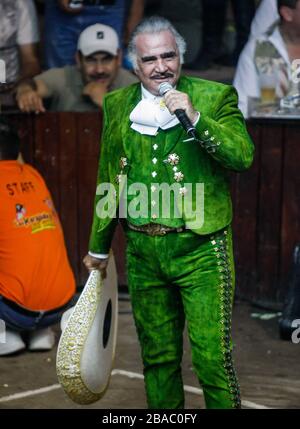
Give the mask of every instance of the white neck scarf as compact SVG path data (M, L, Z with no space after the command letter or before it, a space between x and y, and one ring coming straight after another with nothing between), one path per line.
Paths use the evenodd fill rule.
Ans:
M166 106L164 102L163 97L153 95L141 85L142 95L142 99L136 106L132 111L130 115L130 119L132 122L131 128L138 132L142 134L152 135L156 135L159 128L164 130L173 127L179 123L179 122L176 116L171 114Z

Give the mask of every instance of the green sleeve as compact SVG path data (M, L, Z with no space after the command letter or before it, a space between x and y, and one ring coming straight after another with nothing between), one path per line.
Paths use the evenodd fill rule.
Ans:
M226 86L224 91L221 91L214 104L214 109L211 115L207 116L201 114L200 119L196 125L197 133L200 138L202 147L217 161L224 167L232 170L241 171L250 167L252 163L254 154L254 146L252 140L248 134L243 116L238 107L238 99L236 91L232 86Z
M97 194L96 190L94 205L94 212L91 232L89 244L89 251L96 253L109 253L114 232L118 222L116 216L112 217L100 218L97 211L97 205L102 196ZM101 140L101 149L99 161L97 180L97 189L100 184L110 183L109 170L109 146L110 142L109 119L107 113L106 102L104 97L103 110L103 128Z

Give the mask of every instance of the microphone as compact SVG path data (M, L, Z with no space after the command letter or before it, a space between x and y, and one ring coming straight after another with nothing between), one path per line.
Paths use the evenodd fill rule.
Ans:
M190 120L183 109L175 109L174 113L178 119L182 126L189 136L197 140L196 131L195 127L192 124ZM167 92L173 89L172 85L168 82L164 82L159 85L159 90L158 88L159 94L160 96L164 96Z

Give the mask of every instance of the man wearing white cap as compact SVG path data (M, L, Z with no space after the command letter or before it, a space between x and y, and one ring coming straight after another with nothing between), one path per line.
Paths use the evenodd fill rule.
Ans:
M80 35L78 42L76 57L76 65L51 69L20 85L17 90L17 99L19 108L27 113L33 111L37 113L46 111L43 99L50 99L49 111L98 111L101 106L104 95L108 92L128 85L137 81L134 75L121 67L121 53L117 34L113 28L102 24L96 24L86 28Z

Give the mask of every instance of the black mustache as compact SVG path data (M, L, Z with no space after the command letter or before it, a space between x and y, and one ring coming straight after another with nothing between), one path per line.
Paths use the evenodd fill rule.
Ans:
M109 78L109 75L108 74L102 73L103 74L90 75L90 77L92 80L96 80L101 79Z
M165 73L157 74L151 77L151 79L155 79L168 78L172 78L174 75L171 73L167 72Z

